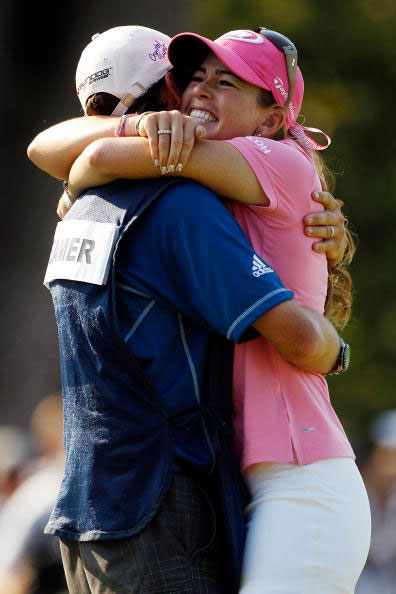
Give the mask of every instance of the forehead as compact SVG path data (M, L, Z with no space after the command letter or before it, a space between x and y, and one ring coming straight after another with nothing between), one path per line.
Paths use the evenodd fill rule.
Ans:
M238 88L245 90L252 94L257 94L261 91L258 87L242 79L236 74L233 73L228 66L227 66L210 50L207 55L201 64L199 68L203 68L207 71L217 73L218 70L220 74L229 73L228 75L234 77L239 81Z
M201 64L201 68L202 67L208 68L207 67L224 70L229 70L229 68L225 66L223 62L211 51L209 51L207 55Z

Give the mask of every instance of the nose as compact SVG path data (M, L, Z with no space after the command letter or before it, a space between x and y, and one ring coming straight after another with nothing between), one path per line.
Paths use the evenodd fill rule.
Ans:
M194 96L198 98L210 98L212 95L212 90L210 82L207 78L198 82L194 85L193 92Z

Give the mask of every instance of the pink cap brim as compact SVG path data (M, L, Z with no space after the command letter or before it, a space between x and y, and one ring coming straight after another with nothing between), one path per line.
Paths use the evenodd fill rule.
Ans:
M195 71L205 58L208 50L212 51L219 59L226 66L236 75L243 80L266 90L271 90L270 85L264 82L246 62L246 61L231 50L226 47L197 34L193 33L182 33L175 36L170 43L168 49L168 58L174 67L182 67Z

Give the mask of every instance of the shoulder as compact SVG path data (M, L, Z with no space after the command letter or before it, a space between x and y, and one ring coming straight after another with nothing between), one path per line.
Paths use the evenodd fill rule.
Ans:
M315 165L312 156L297 142L291 138L287 138L276 142L276 143L280 148L283 152L283 154L288 155L292 158L304 163L310 167L315 168Z
M154 208L155 216L160 217L164 221L170 220L174 225L176 216L179 224L206 220L220 216L230 216L223 204L216 194L207 188L195 182L186 180L180 180L180 182L172 185L163 192L159 200L155 203Z
M227 210L219 198L214 193L198 183L187 180L178 180L176 184L172 184L164 189L144 212L140 220L140 228L139 237L145 244L149 243L154 248L162 253L183 249L187 249L188 244L224 241L224 237L231 237L235 238L242 233L236 220Z
M236 138L229 141L243 156L248 162L256 174L264 173L272 179L280 176L290 178L303 175L305 183L309 180L312 181L312 177L316 171L315 164L311 158L293 139L275 140L262 137L250 136L248 137Z
M185 203L187 195L190 198L203 200L206 202L215 204L220 203L216 194L204 186L194 181L183 179L178 179L176 183L168 188L164 193L169 201Z
M286 161L296 161L300 163L304 163L313 168L314 164L310 156L292 139L274 140L269 138L253 136L235 138L227 141L234 146L243 154L249 153L259 158L265 158L270 161L275 158Z
M310 196L316 177L316 169L314 163L301 147L291 139L277 140L261 137L249 136L235 139L228 141L239 151L249 164L269 201L269 205L262 211L263 216L275 211L286 196L294 197L297 191L303 195Z
M233 246L232 249L246 249L247 240L238 222L228 211L217 195L200 184L183 180L167 188L152 205L145 216L145 237L162 252L177 251L181 248L190 251L196 249L197 245L201 245L202 251L206 253L209 245L216 245L217 250L222 246Z

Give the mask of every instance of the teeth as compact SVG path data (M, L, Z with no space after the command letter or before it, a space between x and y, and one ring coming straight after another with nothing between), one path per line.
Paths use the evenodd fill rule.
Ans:
M190 116L199 121L206 122L212 122L216 121L216 118L207 112L203 110L194 109L190 111Z

